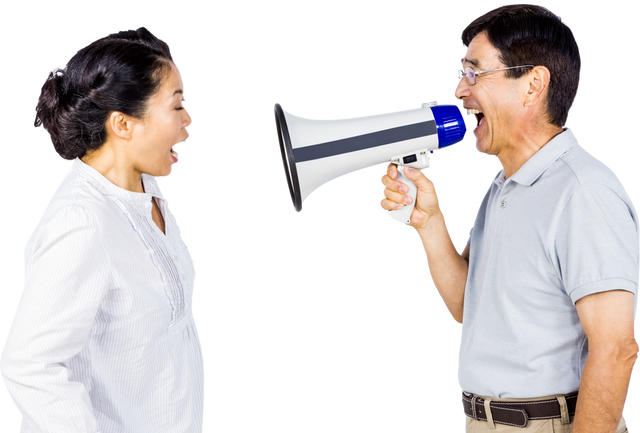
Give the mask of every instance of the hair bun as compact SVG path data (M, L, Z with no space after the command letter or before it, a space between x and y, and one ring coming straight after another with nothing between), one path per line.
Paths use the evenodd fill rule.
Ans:
M171 59L168 46L144 29L108 36L93 42L76 53L63 70L57 69L50 73L42 88L36 111L35 127L42 125L49 132L56 151L65 159L81 158L89 151L100 148L108 139L106 123L111 112L117 111L139 119L145 115L147 100L160 88L160 81L164 75L159 72L171 70Z

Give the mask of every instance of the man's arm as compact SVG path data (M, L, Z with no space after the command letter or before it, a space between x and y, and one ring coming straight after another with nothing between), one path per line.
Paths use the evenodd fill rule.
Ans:
M469 270L469 244L459 252L444 214L433 219L431 224L424 229L414 230L416 236L420 242L425 264L431 285L441 299L442 304L452 321L458 326L462 324L462 313L464 309L464 292Z
M581 323L588 338L589 352L582 375L574 424L573 433L585 433L592 432L603 433L616 431L621 418L629 384L632 369L638 354L638 345L634 338L634 293L617 290L588 295L576 302L576 306Z

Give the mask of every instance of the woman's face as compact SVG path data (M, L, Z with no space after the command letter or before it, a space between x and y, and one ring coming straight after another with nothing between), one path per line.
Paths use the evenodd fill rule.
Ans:
M180 74L176 66L171 62L171 70L162 78L159 91L148 100L146 115L136 123L130 144L129 153L134 170L139 173L144 173L155 176L167 176L171 171L172 165L178 161L176 152L174 155L174 146L188 138L187 126L191 124L191 119L183 105L183 85Z

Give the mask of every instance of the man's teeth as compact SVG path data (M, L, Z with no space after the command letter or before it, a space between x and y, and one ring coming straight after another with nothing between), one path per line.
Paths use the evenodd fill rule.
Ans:
M482 112L481 110L475 109L467 109L467 114L472 115L481 114Z

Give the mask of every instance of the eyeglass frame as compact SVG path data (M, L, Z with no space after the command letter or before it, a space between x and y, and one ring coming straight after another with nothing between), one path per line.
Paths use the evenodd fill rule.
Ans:
M517 66L485 70L476 72L471 66L467 66L464 70L458 70L459 79L466 77L468 81L472 86L476 84L476 77L481 74L490 72L506 70L527 67L535 67L535 65L520 65L522 66ZM471 70L473 74L473 83L467 74L467 70Z

